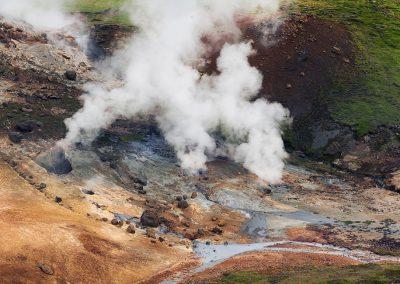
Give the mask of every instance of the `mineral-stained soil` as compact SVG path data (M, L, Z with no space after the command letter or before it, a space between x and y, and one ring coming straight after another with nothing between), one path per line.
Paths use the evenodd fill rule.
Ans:
M298 269L310 266L342 266L362 262L399 261L400 215L399 174L394 166L386 168L385 176L359 171L360 158L375 165L371 153L383 153L377 142L381 135L370 135L354 142L357 153L342 155L331 165L314 162L296 150L286 166L282 183L273 185L262 182L238 165L221 158L209 163L209 171L197 176L189 176L178 167L173 151L166 143L153 121L139 119L135 121L118 120L108 129L101 132L97 140L90 146L79 145L65 152L73 170L64 176L48 172L37 163L36 158L51 149L66 132L62 121L79 109L83 83L102 79L87 58L74 43L73 39L60 36L70 48L61 49L41 35L22 27L1 23L0 28L0 176L0 281L7 283L33 282L138 283L157 283L170 279L186 282L212 281L225 272L248 270L278 274L283 268ZM258 52L250 61L262 70L265 79L261 96L280 101L291 110L295 120L315 111L324 118L324 104L318 104L318 84L328 84L331 73L352 68L354 51L347 32L343 27L311 17L296 16L287 20L274 37L275 45L261 45L260 27L249 28L245 35L253 39ZM206 260L195 250L198 245L223 245L248 244L262 242L282 242L268 248L220 259L216 266L211 263L202 271L195 270ZM351 130L320 128L317 142L313 136L310 143L321 145L332 142L333 137ZM385 141L394 145L382 158L395 162L395 142L391 139L394 129ZM68 70L76 72L76 81L65 75ZM22 141L16 141L11 134L17 132ZM331 254L344 251L343 255Z

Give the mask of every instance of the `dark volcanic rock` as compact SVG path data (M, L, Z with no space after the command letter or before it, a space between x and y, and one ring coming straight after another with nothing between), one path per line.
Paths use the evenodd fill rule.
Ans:
M84 189L81 191L85 194L90 195L94 195L95 193L91 190Z
M8 136L10 141L14 143L20 143L22 141L23 137L23 135L17 132L13 131L8 134Z
M31 132L35 129L36 125L37 124L33 121L22 121L24 122L20 122L15 125L15 129L18 131L23 133L27 133Z
M72 171L72 167L71 164L67 158L66 159L65 153L63 149L59 147L55 147L50 150L50 151L40 154L36 159L36 163L45 168L48 172L61 175L70 173Z
M65 76L68 80L75 81L77 77L77 76L76 72L72 70L68 70L65 72Z
M158 227L160 223L160 219L158 215L155 211L145 210L147 211L144 211L140 219L140 222L143 226L148 227Z
M185 209L189 207L189 205L187 201L186 200L182 200L178 202L178 208L183 209Z

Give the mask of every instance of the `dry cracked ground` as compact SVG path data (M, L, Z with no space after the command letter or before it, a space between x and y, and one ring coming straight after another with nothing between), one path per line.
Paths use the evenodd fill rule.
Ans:
M66 154L72 169L70 173L60 175L49 172L41 166L40 159L65 133L63 120L79 109L83 83L102 80L92 61L75 46L73 38L57 35L66 45L55 45L42 34L38 34L28 28L0 21L0 282L6 283L217 283L229 280L234 273L251 272L271 276L314 268L337 268L375 263L388 265L400 263L400 196L396 190L400 187L400 173L393 172L384 179L353 173L350 167L357 162L356 156L348 155L338 162L350 166L334 168L311 160L295 150L285 169L282 184L272 185L262 182L238 165L222 158L209 163L209 171L199 176L188 176L179 167L172 150L165 142L151 119L132 121L119 120L101 134L91 146L78 145ZM289 46L304 26L316 26L314 17L290 20L281 36L289 41L282 46ZM255 65L272 59L276 51L273 47L253 60ZM269 86L266 81L264 89L279 88L284 92L292 88L285 83L281 86ZM351 51L343 48L341 52L348 52L342 64L351 64ZM337 54L330 54L326 61L337 60ZM298 112L304 112L309 106L302 104ZM258 36L250 28L248 34L252 37ZM357 146L362 151L366 146L361 143ZM334 44L325 39L327 47Z

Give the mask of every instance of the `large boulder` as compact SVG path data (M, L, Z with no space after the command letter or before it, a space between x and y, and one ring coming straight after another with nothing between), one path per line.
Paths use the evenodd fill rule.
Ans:
M64 151L61 147L54 147L48 151L41 154L36 158L36 163L47 170L48 172L60 175L67 174L71 172L72 170L72 166L70 162L67 158Z

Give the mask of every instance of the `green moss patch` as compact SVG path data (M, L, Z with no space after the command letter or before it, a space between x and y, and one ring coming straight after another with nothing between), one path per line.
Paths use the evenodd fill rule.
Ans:
M356 126L357 132L361 135L372 130L379 125L394 125L400 123L400 116L398 112L400 108L400 8L398 0L299 0L298 5L303 13L313 14L319 17L340 23L345 25L351 33L358 51L356 65L356 72L337 79L336 83L327 91L331 114L337 122Z

